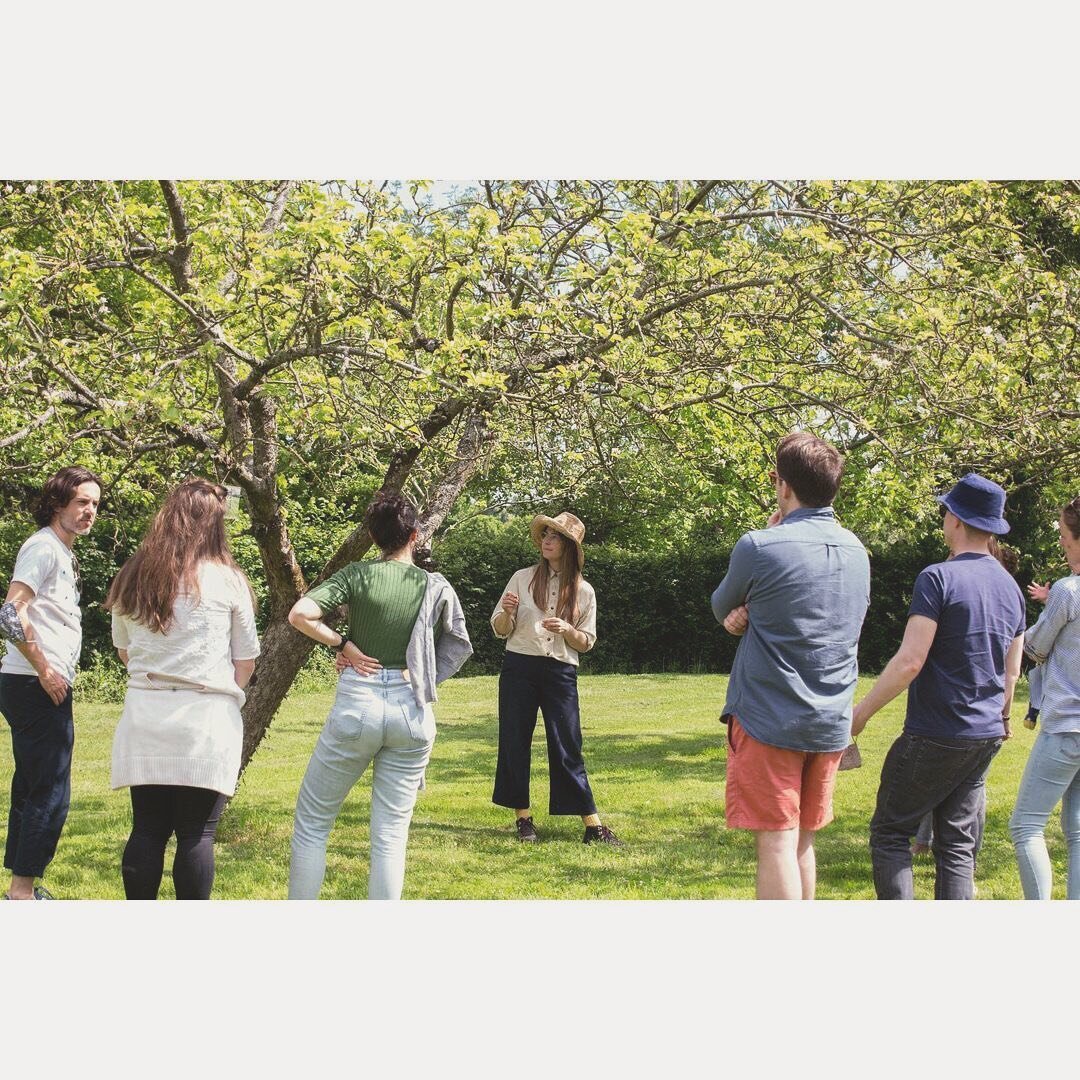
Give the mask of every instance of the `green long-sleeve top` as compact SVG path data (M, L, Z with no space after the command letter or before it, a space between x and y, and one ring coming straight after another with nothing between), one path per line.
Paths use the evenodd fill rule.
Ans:
M364 653L378 660L384 668L405 668L407 647L425 592L427 581L427 572L407 562L378 560L351 563L305 594L325 613L343 604L348 608L349 625L346 636Z

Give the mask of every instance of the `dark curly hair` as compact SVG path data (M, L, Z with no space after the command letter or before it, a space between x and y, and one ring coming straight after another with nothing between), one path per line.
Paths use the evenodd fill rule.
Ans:
M373 539L383 553L388 554L401 550L408 542L410 537L419 527L419 515L411 502L398 492L390 492L380 489L373 498L365 514L364 523ZM434 570L429 547L416 547L413 552L413 562L420 568L430 572Z
M59 470L44 485L40 499L34 511L34 518L39 527L44 528L50 525L57 512L71 502L79 486L84 483L92 482L103 488L101 478L83 466L70 466Z

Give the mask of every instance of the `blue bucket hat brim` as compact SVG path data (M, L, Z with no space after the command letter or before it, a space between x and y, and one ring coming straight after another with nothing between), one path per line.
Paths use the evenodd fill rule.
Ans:
M954 493L951 491L945 495L935 496L937 502L942 504L960 520L974 528L996 535L1003 535L1011 532L1011 527L1004 517L982 517L974 515L962 507L958 508L955 502L951 497Z

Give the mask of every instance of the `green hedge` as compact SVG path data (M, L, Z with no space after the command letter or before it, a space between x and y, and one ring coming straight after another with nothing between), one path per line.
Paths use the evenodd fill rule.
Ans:
M738 642L713 621L708 598L725 573L729 555L728 547L698 547L676 552L625 549L603 544L587 546L586 576L596 590L598 601L598 641L582 670L618 673L673 671L729 672ZM435 547L436 564L454 585L462 601L475 650L465 674L498 672L505 646L491 632L488 619L513 572L536 561L538 554L529 539L526 521L503 523L481 516L450 530ZM940 535L932 534L871 552L871 603L860 642L860 669L877 673L895 651L903 635L914 578L923 567L944 557ZM83 672L109 676L115 655L111 645L109 619L101 606L109 581L134 545L133 537L111 535L104 528L78 543L85 589ZM34 528L28 517L13 514L0 521L0 573L5 589L19 544ZM256 554L238 537L234 545L259 592L262 584Z
M730 554L728 547L694 548L679 552L630 551L606 545L587 546L585 574L596 590L598 602L598 639L582 670L618 673L657 671L729 672L738 642L715 622L708 600L725 573ZM492 673L499 671L504 645L491 632L488 619L513 571L536 561L538 554L528 538L526 526L485 525L451 534L435 551L439 569L450 579L462 600L475 651L465 672ZM944 557L940 536L931 535L871 553L871 602L860 640L860 668L866 672L879 672L902 640L914 580L921 568Z

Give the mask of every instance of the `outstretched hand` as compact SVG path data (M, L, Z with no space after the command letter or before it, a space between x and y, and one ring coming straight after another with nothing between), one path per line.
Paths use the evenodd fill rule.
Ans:
M1045 603L1049 594L1050 586L1032 582L1027 588L1028 595L1035 601L1039 603Z

